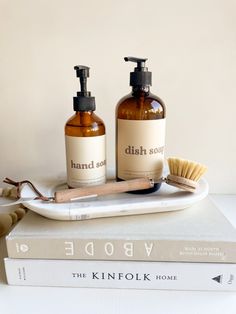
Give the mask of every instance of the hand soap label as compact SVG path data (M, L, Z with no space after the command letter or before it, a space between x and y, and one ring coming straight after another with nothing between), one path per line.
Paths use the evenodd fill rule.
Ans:
M106 167L105 144L105 134L100 136L90 137L81 137L65 136L66 149L67 163L67 182L70 187L79 187L91 185L96 185L105 183L106 175Z
M165 130L165 119L151 120L132 120L118 119L117 148L117 170L118 178L121 179L126 180L139 177L145 177L147 176L155 180L159 180L162 176L164 160Z

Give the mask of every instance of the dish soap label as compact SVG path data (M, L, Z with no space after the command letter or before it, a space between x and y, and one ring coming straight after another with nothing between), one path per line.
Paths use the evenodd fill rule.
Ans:
M145 120L132 120L118 119L117 124L117 156L119 160L117 172L120 179L126 180L134 178L147 176L155 180L161 179L162 175L164 159L165 131L165 119Z
M105 183L106 175L106 168L105 145L105 134L100 136L88 137L83 137L65 136L66 147L67 165L67 182L70 187L80 187L90 185L96 185Z

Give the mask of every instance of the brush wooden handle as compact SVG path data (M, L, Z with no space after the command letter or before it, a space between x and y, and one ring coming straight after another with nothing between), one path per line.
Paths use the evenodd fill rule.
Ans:
M112 182L95 186L90 186L79 188L63 190L55 192L54 197L56 203L61 203L70 201L85 197L94 196L106 195L137 190L147 189L153 187L153 183L150 179L146 178L137 178L139 179L126 180L128 181Z

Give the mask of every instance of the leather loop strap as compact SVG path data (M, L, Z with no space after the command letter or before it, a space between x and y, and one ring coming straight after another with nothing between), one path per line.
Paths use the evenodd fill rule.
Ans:
M5 183L15 186L17 191L17 197L18 199L21 198L21 189L23 185L24 184L26 184L39 196L35 197L35 200L39 200L48 201L52 199L50 198L45 196L37 189L33 183L28 180L25 180L17 182L9 178L6 178L2 181Z

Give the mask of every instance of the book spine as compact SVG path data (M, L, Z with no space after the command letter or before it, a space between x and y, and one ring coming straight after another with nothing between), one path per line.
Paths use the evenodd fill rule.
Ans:
M140 289L183 290L201 290L224 291L236 291L236 264L194 263L149 262L108 261L90 261L68 260L51 260L13 259L5 258L5 266L8 284L12 285L37 286L62 286L66 287L113 288Z
M112 239L68 239L64 238L58 239L45 237L39 238L32 238L28 237L16 238L7 237L7 241L8 256L12 258L66 259L106 260L123 260L146 261L164 261L187 262L198 262L231 263L236 262L236 243L230 242L209 241L195 240L196 241L178 239L176 240L167 240L163 239L157 240L134 240Z

